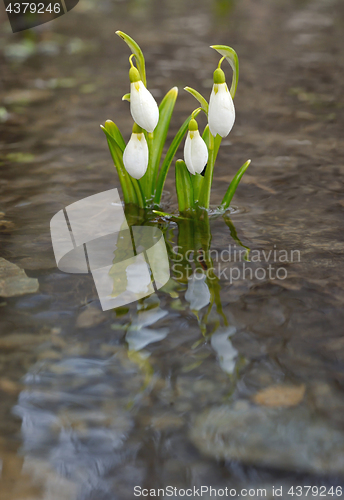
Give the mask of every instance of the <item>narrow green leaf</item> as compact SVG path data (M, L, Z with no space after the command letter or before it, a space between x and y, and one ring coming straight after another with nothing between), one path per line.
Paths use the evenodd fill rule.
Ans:
M207 124L203 132L202 137L206 144L209 150L209 133L210 133L209 129L209 125Z
M166 139L171 119L178 93L178 88L174 87L164 97L159 107L159 121L157 126L155 129L150 151L150 160L148 168L150 176L149 183L149 188L150 194L153 198L155 189L162 152Z
M177 191L178 203L180 213L183 213L189 211L193 208L194 204L193 188L190 174L183 160L176 160L175 170L176 190Z
M217 134L215 138L214 139L214 162L216 161L217 155L222 141L222 137Z
M226 210L229 206L241 179L251 162L251 160L247 160L242 166L235 175L230 184L219 208L221 210Z
M233 71L232 84L231 83L230 93L233 99L234 99L236 92L238 84L239 76L239 62L238 57L234 49L230 47L223 45L215 45L211 47L223 56L225 56L231 67Z
M216 160L220 145L222 140L221 136L217 134L215 138L210 134L209 126L207 125L204 130L202 137L208 147L209 155L208 161L204 178L206 180L200 185L200 189L198 195L198 199L201 200L202 204L205 208L209 208L211 188L213 177L213 173Z
M125 94L122 98L122 101L126 101L130 102L130 93Z
M145 64L145 60L141 49L137 43L129 36L121 31L116 31L116 34L124 40L127 44L135 56L138 69L142 80L145 86L147 86L146 77Z
M222 139L220 135L219 137L218 133L214 139L214 153L215 159L216 159ZM210 132L209 129L209 125L207 124L204 130L202 137L206 144L209 150L209 136Z
M105 123L104 127L110 136L114 139L121 150L123 153L126 146L125 142L121 133L118 127L113 121L109 120L108 119Z
M201 105L201 106L203 110L206 114L208 117L208 110L209 106L207 101L199 92L195 90L190 87L185 87L184 90L185 90L195 97Z
M163 189L168 172L173 159L186 132L187 132L189 123L192 118L191 114L185 121L178 131L169 148L164 159L160 172L158 177L156 190L154 200L155 206L159 206L161 199ZM194 118L200 113L201 109L194 112Z
M201 175L196 173L196 174L191 176L193 186L194 196L194 202L197 203L199 199L201 188L203 184L204 180L204 177Z
M105 134L107 138L109 148L118 174L122 189L125 203L131 203L136 204L142 208L146 205L142 194L140 186L137 180L131 177L126 170L123 163L123 152L121 148L112 135L108 131L105 127L101 125L101 127Z
M169 218L183 220L185 220L185 218L180 216L178 216L174 214L170 214L168 213L155 210L153 210L153 213L157 213L155 214Z

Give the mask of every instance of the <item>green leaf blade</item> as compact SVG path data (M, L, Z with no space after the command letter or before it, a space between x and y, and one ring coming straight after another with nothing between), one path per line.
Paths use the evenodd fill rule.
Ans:
M208 112L209 106L207 101L206 100L199 92L195 90L190 87L186 87L183 89L192 95L193 95L200 104L202 109L206 114L208 117Z
M109 135L113 138L123 153L126 146L125 142L121 133L118 127L113 121L109 120L108 119L105 123L104 128Z
M171 119L178 93L178 88L174 87L164 97L159 107L159 121L154 131L153 139L151 143L150 154L150 159L148 168L149 172L149 180L148 180L150 195L153 196L154 194L163 148L166 141Z
M236 173L229 186L220 206L219 207L220 210L225 210L229 207L233 197L239 184L242 177L251 163L251 160L247 160L240 168L237 173Z
M192 182L194 194L194 203L198 203L200 195L201 190L203 185L204 180L204 176L200 175L202 174L196 174L192 176Z
M118 30L116 34L125 41L135 56L138 69L142 80L145 86L147 86L146 78L145 61L142 50L141 49L137 43L128 35L123 32Z
M194 206L194 202L193 187L190 174L183 160L177 160L175 167L175 172L176 188L178 200L178 204L180 213L188 212L192 210Z
M189 122L192 118L192 115L190 115L181 126L171 144L167 152L162 165L158 178L157 182L157 186L154 199L155 206L159 206L161 199L163 189L168 172L173 159L179 147L182 140L188 129ZM200 109L194 113L194 118L200 113Z

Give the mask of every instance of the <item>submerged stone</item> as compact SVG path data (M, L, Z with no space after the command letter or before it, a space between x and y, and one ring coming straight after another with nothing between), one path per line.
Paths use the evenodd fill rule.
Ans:
M0 297L10 297L19 296L31 293L38 291L39 285L38 280L34 278L29 278L26 274L24 270L20 268L16 265L0 257Z
M299 472L342 474L344 469L344 432L331 427L323 420L315 417L306 408L300 407L296 409L275 409L253 406L243 401L232 407L226 405L215 407L202 413L196 420L191 432L191 440L202 453L217 459L241 461L245 464L264 467L269 467Z

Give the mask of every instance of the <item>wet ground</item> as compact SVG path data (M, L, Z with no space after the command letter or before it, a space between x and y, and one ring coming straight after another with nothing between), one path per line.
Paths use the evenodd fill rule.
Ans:
M265 488L272 499L272 486L283 487L282 498L291 498L290 486L310 485L325 488L313 491L313 496L338 497L344 478L344 310L343 229L344 121L344 6L340 0L134 1L84 0L69 14L26 34L11 34L3 7L0 11L0 170L0 257L24 269L29 281L17 270L23 295L10 297L5 286L0 301L0 414L1 500L106 500L134 498L134 488L190 488L204 486L236 489L239 498L242 488ZM240 79L236 100L237 124L221 148L216 169L212 204L218 203L234 172L250 157L253 161L236 193L229 221L219 217L210 221L214 267L220 278L218 287L202 282L185 285L174 278L165 289L127 308L102 312L91 276L68 275L56 270L49 229L50 218L60 209L87 196L120 186L99 124L113 118L128 138L132 121L122 95L128 91L128 49L114 33L117 28L132 35L143 48L147 60L148 84L158 101L175 84L180 90L171 130L175 132L196 104L182 89L187 84L209 95L217 59L209 45L222 43L235 47L240 59ZM173 210L176 204L172 171L168 183L167 209ZM234 261L241 244L251 249L251 263ZM178 224L170 223L166 236L170 248L177 243ZM267 273L269 264L280 271L279 279ZM253 273L243 275L244 263ZM251 498L262 497L253 491Z

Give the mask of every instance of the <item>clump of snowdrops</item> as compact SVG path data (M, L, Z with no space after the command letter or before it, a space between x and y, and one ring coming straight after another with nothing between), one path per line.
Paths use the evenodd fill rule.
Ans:
M224 45L211 46L222 56L214 73L214 82L209 102L197 91L189 87L184 89L196 98L200 106L193 111L179 129L162 160L162 154L178 92L177 87L172 88L163 99L159 107L154 98L147 88L145 60L141 49L133 39L121 31L115 32L125 41L131 50L129 76L131 93L124 95L122 99L130 102L130 111L134 122L130 141L126 144L118 127L114 122L109 120L101 127L106 135L110 151L119 176L125 203L137 205L142 208L160 208L163 189L169 169L181 143L186 135L184 146L184 160L177 160L175 166L175 180L180 214L192 214L198 209L209 210L211 188L216 159L222 139L230 133L235 121L235 110L233 100L238 85L239 65L237 54L232 48ZM222 212L228 208L241 178L250 164L249 159L238 171L233 178L218 209ZM221 66L224 60L228 60L233 72L231 86L228 90L225 74ZM202 110L206 114L208 122L201 136L196 118Z

